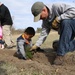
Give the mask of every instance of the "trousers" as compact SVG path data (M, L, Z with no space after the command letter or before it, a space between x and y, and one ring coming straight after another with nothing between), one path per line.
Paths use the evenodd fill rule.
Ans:
M12 38L11 29L11 25L4 25L3 27L2 25L3 31L3 38L5 42L7 45L8 46L12 45Z
M75 39L74 41L75 33L75 19L66 19L62 21L61 20L60 27L60 32L59 43L57 51L57 55L62 55L62 56L66 54L66 53L70 51L74 51L75 49Z

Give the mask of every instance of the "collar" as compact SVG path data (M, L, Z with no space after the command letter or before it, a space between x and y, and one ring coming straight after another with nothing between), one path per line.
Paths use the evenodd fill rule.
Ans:
M24 33L23 35L22 33L22 38L25 39Z

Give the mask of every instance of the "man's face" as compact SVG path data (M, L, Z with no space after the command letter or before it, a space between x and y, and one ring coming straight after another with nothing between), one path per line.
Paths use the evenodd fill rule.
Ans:
M48 13L47 8L44 8L41 13L40 16L40 20L42 20L47 19L48 15Z

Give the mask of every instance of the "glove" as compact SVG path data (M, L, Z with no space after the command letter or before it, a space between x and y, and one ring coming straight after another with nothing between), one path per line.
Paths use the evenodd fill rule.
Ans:
M54 21L52 23L52 27L54 28L58 28L58 24L61 22L57 19L59 18L57 16Z
M30 50L30 51L34 51L33 50L35 51L38 47L39 46L33 45Z

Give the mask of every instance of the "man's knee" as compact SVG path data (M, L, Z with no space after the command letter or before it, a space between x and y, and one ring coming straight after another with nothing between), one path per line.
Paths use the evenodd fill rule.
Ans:
M73 20L67 19L61 21L61 25L66 26L70 25L72 21Z

